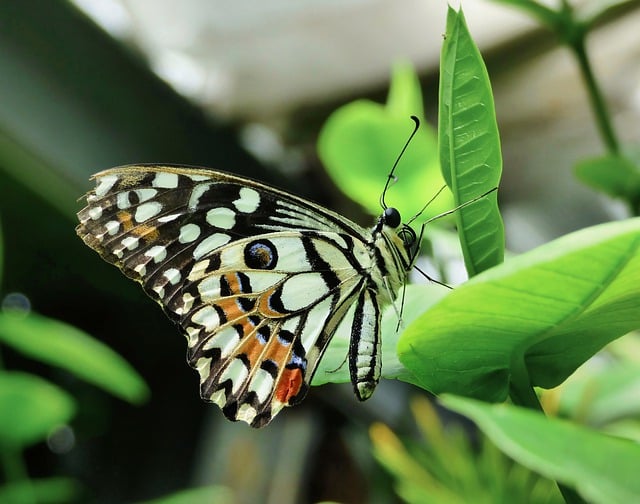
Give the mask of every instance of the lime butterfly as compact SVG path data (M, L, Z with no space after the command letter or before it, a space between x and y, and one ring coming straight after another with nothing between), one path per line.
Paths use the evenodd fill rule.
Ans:
M349 324L351 336L348 359L350 378L357 398L364 401L372 395L381 375L381 341L380 326L382 307L393 303L414 262L419 241L414 230L402 221L398 211L381 201L384 211L370 231L334 212L302 198L252 180L219 171L182 166L142 164L113 168L94 175L96 187L86 195L87 206L79 212L78 234L86 244L129 277L141 283L146 293L159 303L188 339L188 363L199 372L201 398L219 405L227 419L244 421L254 427L266 426L283 407L299 403L306 394L321 357L340 323Z

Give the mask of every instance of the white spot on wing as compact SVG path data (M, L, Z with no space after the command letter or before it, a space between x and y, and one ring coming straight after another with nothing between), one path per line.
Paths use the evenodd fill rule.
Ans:
M273 388L274 382L273 377L268 372L263 369L258 369L255 373L248 388L249 391L254 391L258 398L258 402L263 403L268 398Z
M184 244L194 242L200 235L200 227L194 223L186 224L180 228L180 233L178 238L179 242Z
M134 219L138 222L143 222L148 220L152 218L162 211L162 204L156 201L152 201L139 205L136 210Z
M123 246L129 250L133 250L138 247L139 243L139 238L137 237L128 236L128 237L123 238L121 242Z
M220 320L217 311L211 306L205 306L199 310L191 317L191 321L204 326L206 331L210 332L217 328L220 324Z
M232 393L235 394L246 379L248 375L248 371L241 359L235 358L230 362L220 378L221 383L228 379L232 380Z
M102 211L103 213L102 207L98 206L89 209L88 215L92 220L96 220L100 218L102 215Z
M114 185L118 179L118 175L107 175L100 178L95 191L95 195L101 197L105 195Z
M166 258L167 253L166 246L157 245L152 247L145 252L145 256L151 258L157 264L161 262Z
M252 213L256 211L260 203L260 197L259 193L255 190L247 187L242 187L239 192L239 198L233 201L233 204L237 210L243 213Z
M172 214L161 217L158 218L158 222L163 223L167 223L172 221L180 217L183 214L177 213L176 214Z
M161 188L172 189L178 187L178 175L174 173L162 172L158 172L154 178L151 186Z
M238 420L243 421L249 424L253 421L257 413L257 411L250 405L244 402L239 408L236 417Z
M197 260L206 255L217 248L229 242L230 240L230 236L220 233L216 233L202 240L198 245L193 252L193 257Z
M181 274L179 270L175 268L171 268L167 270L166 270L163 275L168 281L171 285L176 285L181 279Z
M211 209L207 212L206 221L211 225L223 229L232 229L235 225L235 213L233 210L223 207L220 207Z
M239 336L236 330L232 327L227 327L211 337L203 347L204 351L214 348L219 348L221 352L221 359L229 356L239 341Z
M189 211L195 211L199 203L199 201L203 194L209 190L212 184L199 184L193 188L189 201L188 205Z

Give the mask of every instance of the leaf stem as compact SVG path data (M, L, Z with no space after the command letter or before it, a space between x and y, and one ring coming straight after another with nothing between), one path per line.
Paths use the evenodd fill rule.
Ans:
M578 27L576 36L570 42L570 47L579 63L581 73L587 88L588 94L595 116L597 126L605 144L610 154L618 155L620 152L619 142L614 132L609 113L601 91L596 81L585 47L585 30Z
M544 415L545 414L537 395L531 383L524 357L524 353L518 352L516 357L513 358L511 364L512 375L510 383L510 397L513 404L519 406L537 411ZM566 504L586 504L585 502L575 490L556 481L556 484Z

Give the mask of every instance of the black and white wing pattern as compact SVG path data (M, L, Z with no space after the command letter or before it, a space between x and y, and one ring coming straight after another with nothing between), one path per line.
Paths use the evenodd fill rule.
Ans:
M125 275L141 283L146 293L159 303L186 336L188 344L187 362L200 374L200 392L202 399L218 404L228 419L245 421L255 428L266 425L283 407L297 404L304 398L316 368L337 327L353 304L349 352L350 375L356 396L363 401L372 394L380 376L380 309L393 301L411 266L415 233L401 223L397 210L388 207L372 230L367 230L336 213L291 194L248 179L213 170L177 166L133 165L106 170L93 176L97 186L86 195L87 206L79 212L78 236L108 262L118 266Z

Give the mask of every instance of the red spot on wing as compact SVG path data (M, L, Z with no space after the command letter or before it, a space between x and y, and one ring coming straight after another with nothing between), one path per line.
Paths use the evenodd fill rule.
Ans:
M288 404L291 399L299 394L304 382L303 374L301 369L296 367L297 368L285 369L284 370L278 383L275 395L276 399L282 403Z

